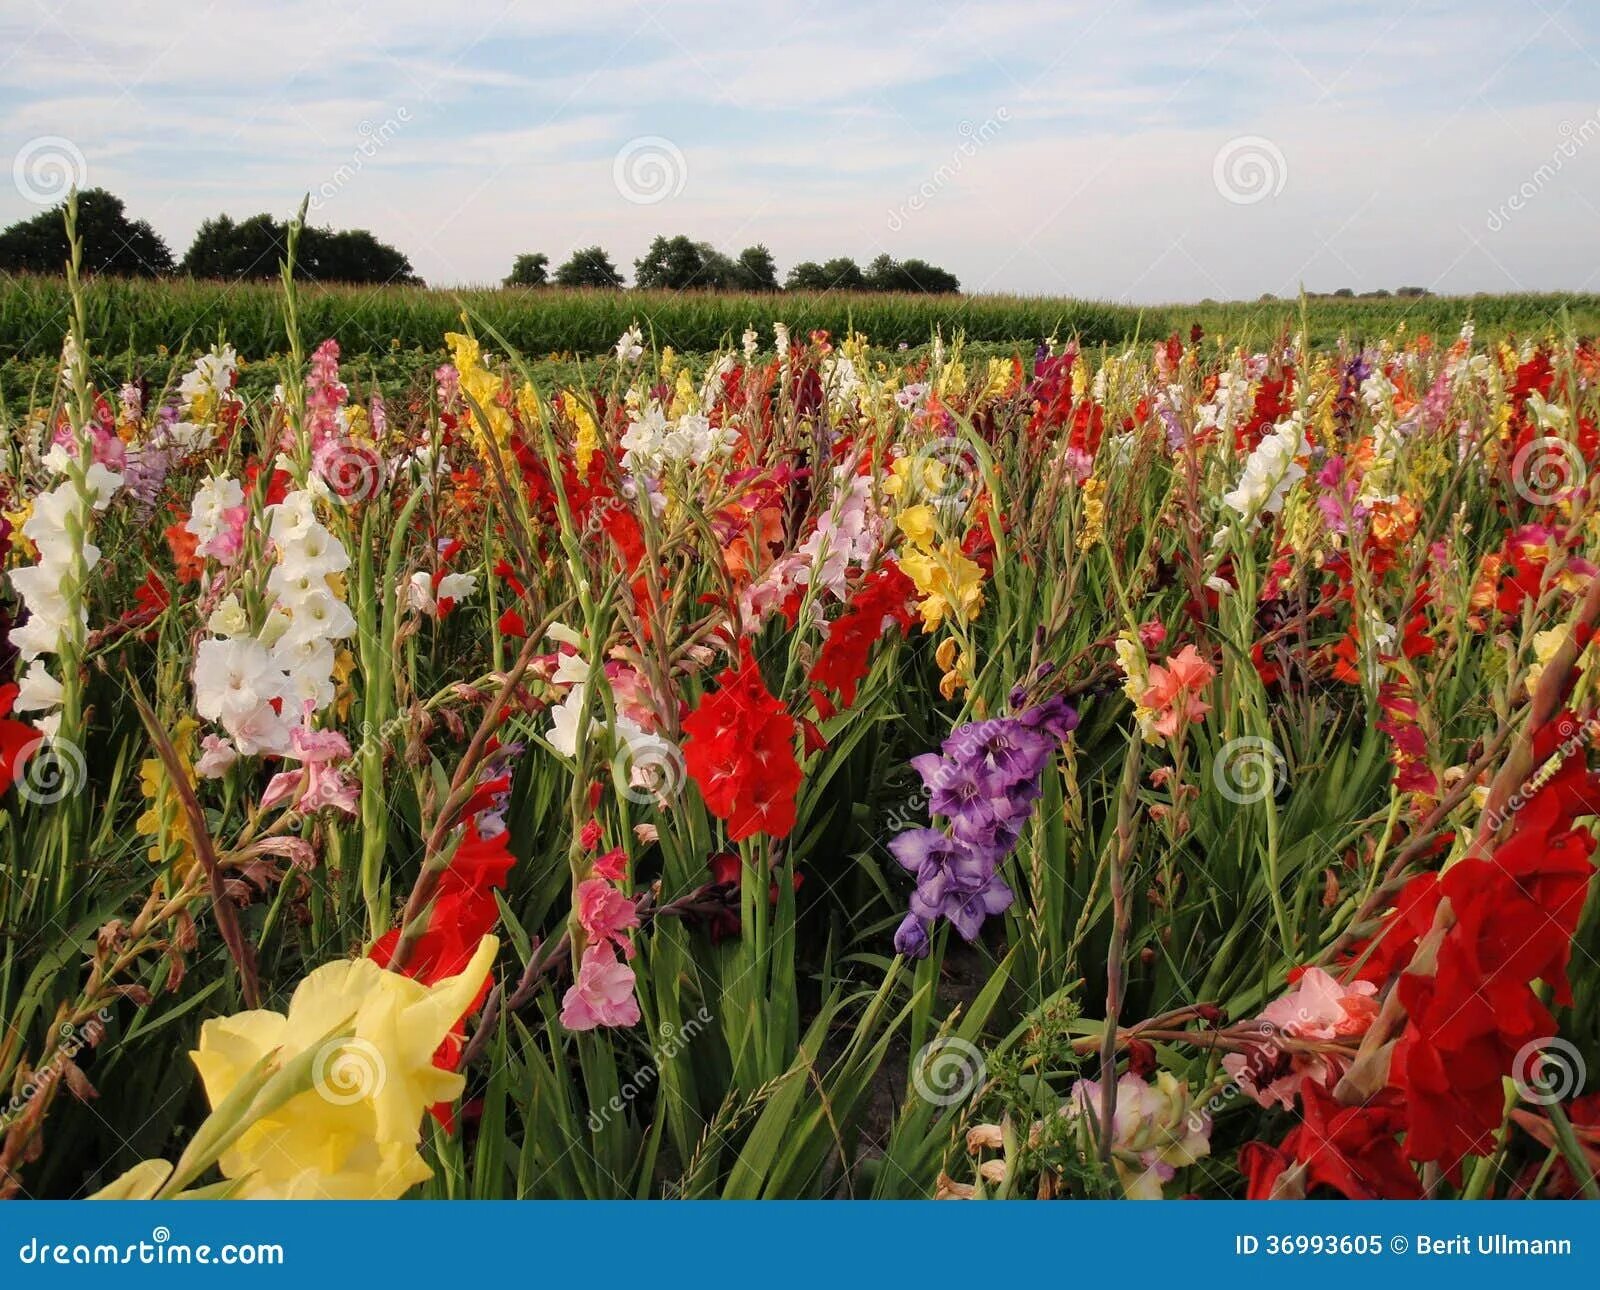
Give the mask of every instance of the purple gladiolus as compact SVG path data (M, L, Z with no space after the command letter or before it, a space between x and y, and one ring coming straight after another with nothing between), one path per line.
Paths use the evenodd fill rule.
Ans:
M895 934L896 951L914 958L927 954L929 926L940 917L948 920L967 941L975 940L986 918L1008 909L1015 895L997 871L1014 849L1042 791L1042 776L1060 744L1077 724L1077 713L1058 695L1016 716L980 721L956 729L943 741L940 751L911 759L928 792L930 814L948 819L949 831L923 827L904 831L889 842L891 853L916 880L908 915Z

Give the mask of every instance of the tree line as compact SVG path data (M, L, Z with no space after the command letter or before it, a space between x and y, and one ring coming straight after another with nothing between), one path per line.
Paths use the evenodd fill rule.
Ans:
M117 276L153 277L176 273L207 279L264 280L276 277L287 254L289 225L265 213L237 221L225 213L203 221L182 259L177 261L166 243L147 221L130 218L120 197L98 187L78 194L78 221L86 271ZM776 261L767 246L756 244L731 257L707 243L681 235L656 237L644 255L635 261L635 287L647 289L755 292L848 290L882 292L954 293L960 282L950 272L919 259L898 260L881 253L863 268L849 257L795 264L780 284ZM306 227L300 231L295 260L296 275L309 280L340 283L421 285L406 255L367 231ZM60 273L69 253L61 205L0 230L0 271ZM625 279L602 246L578 249L553 272L545 253L519 254L504 286L622 288Z
M888 292L951 293L961 289L958 279L946 270L916 258L898 261L886 254L877 255L864 269L852 258L839 256L822 263L807 260L793 266L780 284L775 258L765 244L752 245L732 258L710 244L682 235L655 237L645 254L634 262L636 287L642 289L766 292L784 290L814 292L837 290ZM597 245L577 250L552 272L548 255L538 252L519 255L503 285L510 287L556 286L613 289L624 287L624 278L604 248Z
M129 218L122 199L99 187L78 194L78 225L86 271L116 276L151 277L180 273L196 277L247 280L274 279L287 252L289 225L265 213L237 221L225 214L203 221L182 260L175 260L170 248L147 221ZM307 226L300 231L295 260L296 275L311 281L420 284L407 257L366 230L337 230ZM64 204L0 230L0 270L50 274L61 272L69 251L63 216Z

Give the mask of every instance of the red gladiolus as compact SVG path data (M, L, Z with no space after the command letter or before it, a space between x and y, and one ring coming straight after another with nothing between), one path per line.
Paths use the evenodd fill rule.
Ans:
M4 794L14 782L18 762L26 748L40 739L40 732L32 725L10 719L9 715L19 692L19 686L15 684L0 686L0 794Z
M766 688L746 640L740 640L740 667L723 672L717 692L706 695L682 724L686 737L683 749L687 768L711 813L728 822L728 837L735 842L763 832L775 838L788 835L796 819L795 794L803 777L793 747L798 726L785 707Z
M1387 1089L1361 1105L1341 1106L1327 1089L1307 1078L1300 1089L1305 1120L1275 1148L1263 1142L1249 1142L1240 1150L1239 1163L1248 1178L1247 1199L1267 1199L1280 1174L1297 1164L1304 1166L1303 1188L1308 1196L1316 1187L1325 1186L1352 1200L1421 1198L1421 1184L1409 1164L1397 1135L1406 1125L1400 1096Z
M837 693L844 708L855 701L857 687L869 669L870 651L891 623L898 623L903 633L910 630L916 620L909 607L916 595L915 584L892 562L866 579L856 591L846 612L831 624L817 660L809 674L818 711L824 716L831 715L832 705L818 687L826 687Z
M502 888L514 861L505 830L487 839L478 833L476 821L469 824L438 884L425 929L416 941L401 973L428 986L464 971L483 936L491 932L498 922L499 908L493 892ZM464 1043L466 1019L481 1007L489 992L490 980L486 975L474 999L436 1051L432 1063L441 1070L454 1071ZM374 943L368 956L382 967L389 967L401 934L395 927ZM432 1114L447 1129L453 1128L448 1104L431 1107Z
M1376 728L1389 736L1392 744L1389 759L1396 768L1396 786L1401 792L1429 797L1437 795L1437 780L1428 764L1428 747L1426 734L1416 720L1420 709L1408 685L1402 682L1386 682L1380 684L1378 698L1385 717L1376 723Z
M1382 987L1414 958L1420 939L1433 924L1440 898L1437 874L1423 873L1407 882L1395 899L1393 907L1375 936L1352 947L1349 961L1360 961L1355 979L1370 981Z
M1600 812L1600 778L1587 769L1582 748L1559 750L1559 740L1579 729L1576 720L1565 712L1535 733L1535 764L1565 753L1562 763L1515 812L1510 835L1486 858L1464 858L1437 881L1453 917L1438 950L1434 972L1404 974L1398 988L1409 1019L1392 1057L1390 1081L1407 1094L1408 1120L1407 1152L1414 1161L1440 1161L1454 1178L1465 1155L1488 1155L1503 1114L1503 1080L1525 1047L1555 1033L1555 1022L1532 987L1533 980L1546 983L1558 1005L1572 1002L1566 967L1593 870L1590 860L1596 842L1588 829L1574 826L1575 817Z
M1238 1167L1247 1179L1246 1200L1270 1200L1273 1188L1281 1174L1295 1164L1291 1149L1300 1131L1295 1128L1285 1139L1281 1148L1256 1139L1243 1144L1238 1153Z
M1326 1185L1350 1199L1418 1199L1422 1194L1419 1181L1407 1162L1396 1135L1404 1126L1405 1118L1399 1097L1387 1089L1360 1106L1341 1106L1327 1090L1308 1080L1302 1086L1304 1124L1298 1131L1297 1155L1307 1166L1307 1186Z

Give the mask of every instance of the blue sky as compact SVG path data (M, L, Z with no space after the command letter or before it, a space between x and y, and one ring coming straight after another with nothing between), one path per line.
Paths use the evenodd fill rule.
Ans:
M11 0L0 15L0 153L11 162L11 184L0 183L0 224L35 213L63 172L118 192L181 253L201 219L218 212L287 214L311 191L319 222L368 228L404 249L430 283L496 280L518 251L543 250L557 262L575 247L600 242L626 270L656 232L685 232L730 251L764 241L781 265L835 254L921 256L955 270L966 288L1149 301L1421 285L1440 291L1600 288L1600 5L1534 0L1528 3L1034 2L951 4L562 0L517 4L320 3L112 4Z

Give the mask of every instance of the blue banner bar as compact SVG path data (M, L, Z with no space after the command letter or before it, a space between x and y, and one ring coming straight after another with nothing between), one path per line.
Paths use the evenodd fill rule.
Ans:
M518 1286L562 1276L603 1283L647 1279L650 1284L743 1282L768 1290L945 1283L1062 1285L1101 1270L1119 1277L1273 1275L1292 1266L1299 1276L1318 1268L1378 1285L1414 1282L1418 1275L1447 1274L1451 1289L1548 1271L1592 1285L1600 1267L1596 1212L1575 1204L1494 1202L1222 1202L1002 1204L966 1203L681 1202L283 1203L116 1203L30 1202L0 1207L0 1287L224 1283L407 1286L508 1277Z

